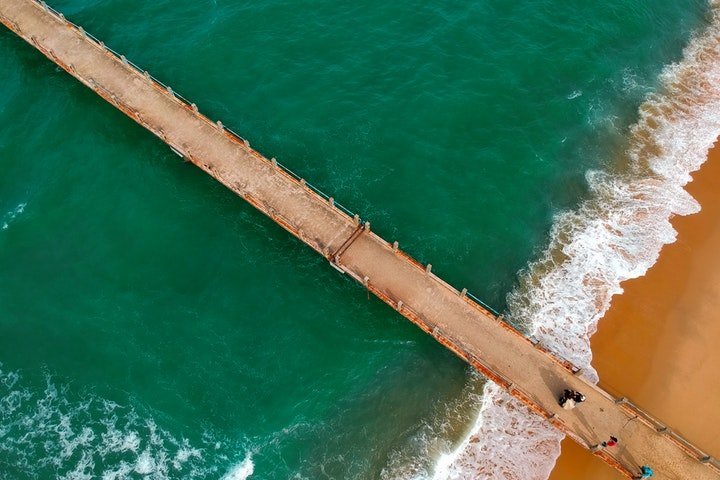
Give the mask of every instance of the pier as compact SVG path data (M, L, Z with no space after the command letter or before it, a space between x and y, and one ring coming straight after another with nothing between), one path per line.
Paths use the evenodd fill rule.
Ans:
M458 290L434 274L431 265L422 265L401 250L396 242L390 243L373 232L371 225L278 163L252 149L248 141L226 127L221 120L208 118L191 102L121 55L45 4L34 0L0 0L0 22L90 89L166 143L178 156L193 163L327 259L340 274L349 276L520 401L545 420L628 477L639 475L639 465L650 465L655 472L654 479L720 479L720 462L624 398L617 398L581 377L579 369L543 348L538 342L523 335L464 289ZM558 395L566 388L584 392L587 401L571 411L558 406ZM599 446L612 435L621 439L618 445L607 449Z

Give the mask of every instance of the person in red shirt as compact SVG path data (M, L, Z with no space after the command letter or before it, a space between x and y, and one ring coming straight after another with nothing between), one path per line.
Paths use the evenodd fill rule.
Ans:
M605 447L612 447L616 445L617 445L618 440L616 437L612 436L609 437L611 438L607 441L602 442L602 446Z

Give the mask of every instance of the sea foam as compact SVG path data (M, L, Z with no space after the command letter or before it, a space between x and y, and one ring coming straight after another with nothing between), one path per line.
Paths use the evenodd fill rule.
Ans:
M124 406L94 395L73 395L66 386L58 384L47 374L44 388L29 387L19 373L5 370L0 363L0 465L11 465L16 475L26 478L43 478L119 480L129 478L150 478L158 480L174 478L193 479L220 478L229 461L228 456L234 446L208 434L196 445L163 429L149 416L139 414L132 406ZM254 470L249 454L244 461L234 467L223 478L227 480L245 480ZM0 471L0 478L7 478Z
M613 171L587 173L590 195L577 209L559 214L555 220L549 244L540 257L521 274L520 285L508 298L509 318L522 324L548 348L582 368L586 379L597 381L597 375L591 365L592 355L589 342L598 322L609 308L612 296L622 292L621 282L641 276L656 262L663 245L674 242L677 234L670 223L671 216L696 213L700 207L683 188L691 179L690 174L701 166L720 132L720 0L710 1L711 22L705 31L691 40L680 62L666 67L661 75L659 92L649 95L640 108L638 121L630 130L627 150ZM435 479L477 478L530 480L547 478L560 452L561 434L495 385L489 383L485 388L479 416L468 437L453 451L441 456L435 468Z
M222 478L222 480L245 480L249 477L254 473L254 464L250 454L248 454L243 461L233 466Z
M26 203L20 203L13 209L5 213L0 222L2 230L7 230L12 222L20 215L23 213L27 205Z

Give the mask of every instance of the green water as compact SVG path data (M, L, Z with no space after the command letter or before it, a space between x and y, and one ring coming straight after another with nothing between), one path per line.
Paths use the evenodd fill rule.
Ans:
M0 441L0 478L138 478L218 478L251 455L255 479L407 477L429 471L433 455L449 448L471 421L478 388L459 360L256 211L194 167L183 163L165 146L7 31L0 33ZM677 60L692 31L702 25L707 5L701 0L610 1L577 6L559 0L443 2L406 6L373 0L357 4L339 2L64 0L51 5L196 103L203 112L238 131L266 156L274 156L371 222L376 232L401 246L443 278L501 310L519 272L545 244L554 214L577 204L586 192L585 171L610 163L644 96L651 91L664 64Z

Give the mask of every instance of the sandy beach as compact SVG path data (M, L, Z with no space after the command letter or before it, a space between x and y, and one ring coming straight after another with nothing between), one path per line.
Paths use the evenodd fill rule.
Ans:
M677 241L663 248L658 262L643 277L623 283L625 293L613 299L611 308L600 323L598 332L592 337L593 364L599 373L601 386L614 394L625 396L713 456L720 456L720 374L720 349L716 347L720 334L720 205L720 147L717 143L703 167L693 175L693 180L687 187L688 192L702 205L701 213L685 217L676 217L672 222L678 233ZM550 480L612 480L625 478L567 439L562 444L562 452Z

